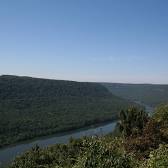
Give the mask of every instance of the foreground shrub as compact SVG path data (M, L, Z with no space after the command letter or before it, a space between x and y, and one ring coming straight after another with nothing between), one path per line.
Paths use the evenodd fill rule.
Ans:
M70 140L72 141L68 144L67 145L63 144L59 144L46 148L42 149L37 146L36 146L29 151L20 156L15 159L10 167L11 168L39 168L46 167L44 168L53 167L72 167L73 163L74 164L77 157L81 151L82 146L81 144L82 140L80 139L78 140Z
M162 133L158 124L159 123L152 119L150 119L146 125L143 130L142 135L136 136L130 136L125 139L124 144L126 151L130 153L134 153L139 159L143 159L148 157L150 152L154 149L157 149L159 146L159 144L166 143L166 139L164 138L163 133Z
M125 111L122 110L120 114L120 122L118 123L119 125L120 131L125 137L135 134L141 134L143 129L145 125L148 121L148 116L146 112L142 110L140 110L134 107L132 107L130 108Z
M136 168L136 162L130 154L126 154L124 150L123 145L122 139L116 138L109 136L103 137L97 137L83 138L79 140L71 140L70 144L64 145L56 145L45 149L41 149L37 146L23 155L17 158L9 168Z
M164 105L162 105L157 108L153 117L153 118L159 122L162 126L168 126L168 104Z
M88 144L88 147L86 151L78 158L78 162L77 163L73 168L136 168L137 165L136 162L131 155L125 153L123 149L121 144L121 140L117 139L111 140L112 141L108 143L104 143L105 139L101 138L102 139L97 139L95 142L95 139L91 140Z
M164 137L168 144L168 104L165 105L162 105L157 108L155 113L153 117L159 124L160 128L160 130L162 133Z
M160 145L160 147L159 148L155 150L150 153L150 158L143 164L142 168L167 168L168 166L168 144L166 145Z

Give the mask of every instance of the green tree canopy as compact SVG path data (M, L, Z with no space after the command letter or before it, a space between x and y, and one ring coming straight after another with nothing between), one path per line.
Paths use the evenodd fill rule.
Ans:
M120 130L123 134L125 136L130 136L132 134L138 133L138 134L142 132L142 130L147 122L148 120L148 116L146 112L142 110L140 110L134 107L131 107L126 110L127 111L122 110L120 114L120 119L119 124Z

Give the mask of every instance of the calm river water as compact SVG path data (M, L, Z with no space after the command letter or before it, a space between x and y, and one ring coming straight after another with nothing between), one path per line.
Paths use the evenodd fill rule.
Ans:
M51 145L61 143L68 143L68 142L71 137L74 138L79 138L84 136L105 135L113 131L116 125L117 121L112 121L114 122L104 124L104 125L99 126L95 127L89 127L86 129L79 129L75 131L68 132L63 134L56 134L52 136L41 137L31 141L26 141L13 146L11 146L0 149L0 167L6 165L13 160L16 156L21 154L28 150L37 144L41 147L45 147ZM147 112L151 115L154 109L151 107L147 105L143 104L139 102L135 102L144 106L145 106Z
M74 138L79 138L84 136L103 135L107 134L113 131L115 127L116 123L116 121L103 125L95 127L90 127L86 129L79 129L75 131L68 132L65 134L56 134L55 136L53 135L52 137L50 136L43 137L32 141L29 141L18 144L14 146L10 146L0 150L0 167L5 165L9 163L11 161L18 155L19 155L28 150L37 144L41 147L45 147L51 145L61 143L68 143L68 142L71 137Z

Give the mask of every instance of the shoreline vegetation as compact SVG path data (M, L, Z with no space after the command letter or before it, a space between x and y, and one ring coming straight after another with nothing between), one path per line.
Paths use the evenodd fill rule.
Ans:
M20 167L25 168L38 168L42 167L49 168L96 168L143 168L157 168L161 167L163 168L167 168L168 162L167 156L168 154L168 105L163 105L158 107L153 116L148 116L146 112L133 107L121 111L119 120L115 135L109 134L105 136L97 137L85 137L78 139L71 139L68 144L57 144L49 147L43 148L36 146L22 155L16 158L8 168L16 168Z
M110 119L103 121L97 122L97 121L84 126L74 128L65 130L66 131L55 132L57 133L50 134L39 136L29 139L21 141L17 141L16 143L11 144L2 146L1 148L0 146L0 150L6 149L7 148L14 147L20 144L24 144L28 142L30 142L30 143L36 140L43 140L54 137L68 135L70 133L74 133L80 131L86 130L94 128L101 126L103 126L111 123L112 122L117 122L119 118L117 116L116 118Z

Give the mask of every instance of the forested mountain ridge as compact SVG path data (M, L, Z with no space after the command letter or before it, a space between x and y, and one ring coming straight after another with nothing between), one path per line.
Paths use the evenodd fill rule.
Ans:
M112 94L116 95L125 99L129 99L131 101L139 101L148 105L155 107L163 103L168 103L168 85L154 84L131 84L113 83L102 83L103 85L104 86L112 92Z
M62 131L65 131L109 120L116 119L121 109L125 109L132 103L116 96L112 95L108 90L108 89L101 85L96 83L78 82L68 81L54 80L42 79L27 77L22 77L14 76L4 75L0 77L0 146L2 146L24 140L33 138L39 136L47 135Z
M44 79L28 77L22 77L6 75L2 75L1 77L0 75L0 99L16 99L16 98L20 99L40 97L49 98L47 97L68 96L94 96L99 97L107 96L111 95L107 90L106 88L94 83L80 82L69 81L59 80Z

